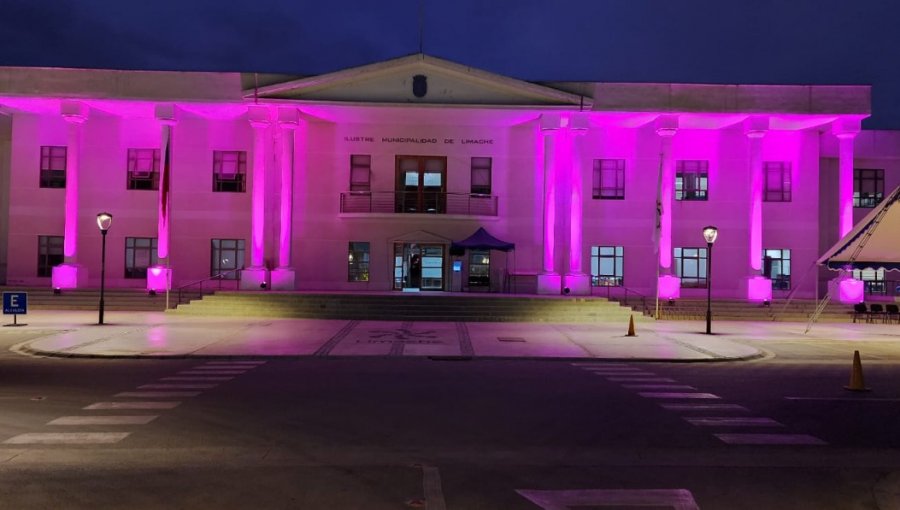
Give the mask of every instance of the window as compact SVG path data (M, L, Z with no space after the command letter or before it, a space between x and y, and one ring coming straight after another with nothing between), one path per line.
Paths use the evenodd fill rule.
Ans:
M159 149L128 149L127 160L127 166L128 176L127 189L134 190L158 190L159 169L160 161L160 153Z
M40 188L65 188L66 184L66 169L67 147L63 146L41 146L40 179Z
M773 290L790 290L791 286L790 276L791 274L790 249L763 249L763 275L772 280L772 286Z
M492 179L492 158L488 157L471 157L471 194L477 194L490 195L492 191L491 183Z
M681 279L681 286L687 288L707 288L707 248L675 248L674 250L676 275Z
M351 155L350 184L350 192L371 192L371 155Z
M126 237L125 258L125 278L146 278L148 268L157 264L157 238L144 238Z
M238 270L243 268L244 264L245 242L240 239L212 239L211 262L211 267L210 276L223 275L223 279L239 279Z
M214 151L213 156L213 192L245 192L246 160L246 151Z
M625 160L617 159L595 159L593 165L592 195L594 199L625 199L625 194L624 188L625 186L624 176Z
M764 201L769 202L791 202L791 164L788 162L765 162L763 170L765 182L764 195Z
M38 258L37 277L52 277L52 267L62 264L64 261L63 249L64 241L64 236L38 236Z
M490 288L490 250L469 250L468 285L471 288Z
M697 200L704 201L708 199L708 161L702 160L682 160L676 162L676 200Z
M868 295L884 295L888 294L888 288L885 281L885 269L870 269L858 270L853 270L853 278L864 282L864 292Z
M365 282L369 281L369 270L370 254L368 242L350 242L348 252L348 282Z
M622 246L593 246L591 249L591 281L593 286L623 286L623 261L624 259Z
M874 208L883 200L884 192L884 169L854 169L854 207L867 208Z

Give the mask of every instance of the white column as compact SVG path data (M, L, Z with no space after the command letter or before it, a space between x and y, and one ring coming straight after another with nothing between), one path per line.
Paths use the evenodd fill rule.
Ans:
M241 288L248 290L259 290L268 288L268 276L265 264L265 211L266 189L266 136L269 125L269 108L258 106L251 106L248 110L249 120L253 133L253 154L251 172L251 229L250 250L250 267L241 271Z
M680 296L680 279L672 274L672 210L674 198L675 170L675 164L672 151L673 139L677 132L679 123L677 115L661 115L656 122L656 132L661 141L659 179L658 188L659 230L658 235L658 259L660 274L657 291L660 298L665 299L673 299Z
M832 133L838 138L839 148L838 188L838 237L841 238L851 231L854 225L853 210L854 149L854 140L861 128L861 121L857 118L840 118L832 124ZM864 286L863 282L853 279L851 274L844 274L832 281L831 285L837 285L838 289L832 288L832 295L837 295L840 301L847 304L863 302L864 298Z
M279 128L281 132L280 185L280 206L278 266L271 274L272 288L276 290L293 290L295 286L295 273L291 266L292 228L292 217L295 133L298 126L299 115L297 110L292 108L281 108L279 112Z
M749 158L750 196L748 274L746 281L746 296L748 300L758 302L771 301L772 295L771 280L761 275L763 251L762 235L763 231L763 197L765 182L763 171L762 150L762 141L769 127L768 117L751 117L744 122L744 130L748 140Z
M173 142L174 127L176 123L174 105L170 104L161 104L156 107L156 117L160 124L160 151L159 188L157 208L157 248L158 264L147 269L147 290L152 291L164 291L171 288L172 278L170 244L171 237L170 230L172 168Z
M88 116L88 109L86 105L75 101L63 101L60 106L60 112L67 124L66 178L65 195L64 240L64 263L52 269L52 287L62 289L68 289L84 287L87 281L87 271L85 267L78 263L78 224L80 211L79 204L79 189L80 157L83 125Z
M544 162L543 166L544 178L543 211L543 249L542 270L538 277L538 294L559 294L561 290L561 277L555 269L556 201L556 140L561 121L559 114L544 114L541 118L541 129L544 142Z
M569 243L568 271L564 278L563 285L574 295L590 295L590 275L584 273L583 266L583 204L584 154L585 136L589 127L589 117L587 113L579 112L573 115L570 122L571 146L571 163L568 168L569 172Z

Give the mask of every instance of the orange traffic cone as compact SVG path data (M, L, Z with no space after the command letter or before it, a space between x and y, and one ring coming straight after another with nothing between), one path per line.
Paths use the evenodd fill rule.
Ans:
M857 349L854 353L851 376L848 385L843 388L852 391L870 391L870 388L866 387L865 384L862 369L859 352Z
M636 336L634 323L633 316L632 314L630 317L628 331L626 336Z

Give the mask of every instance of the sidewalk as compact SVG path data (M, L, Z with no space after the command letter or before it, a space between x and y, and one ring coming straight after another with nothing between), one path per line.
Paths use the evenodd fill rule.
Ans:
M713 324L714 335L703 335L705 324L701 322L667 321L638 323L636 337L626 337L628 324L598 323L594 324L413 322L199 317L183 316L162 313L107 312L105 326L98 326L96 312L38 311L18 318L28 326L0 328L0 339L17 344L13 349L26 354L68 357L143 357L156 358L199 357L410 356L494 358L537 358L677 361L719 361L752 359L764 356L764 351L744 342L763 342L771 340L896 340L900 347L900 328L857 324L820 324L807 335L803 335L806 324L762 322L721 322ZM12 322L12 317L3 317L4 325Z

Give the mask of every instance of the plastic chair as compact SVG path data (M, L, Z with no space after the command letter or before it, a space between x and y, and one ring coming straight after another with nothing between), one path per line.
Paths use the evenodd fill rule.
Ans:
M896 304L886 304L885 307L885 320L889 323L893 323L895 317L899 325L900 323L900 307Z
M876 303L870 305L870 312L869 310L870 321L874 321L877 317L881 318L882 322L885 322L887 316L884 309L883 305Z
M860 317L864 318L868 323L870 316L869 312L865 303L858 303L853 305L853 323L856 323L858 318Z

